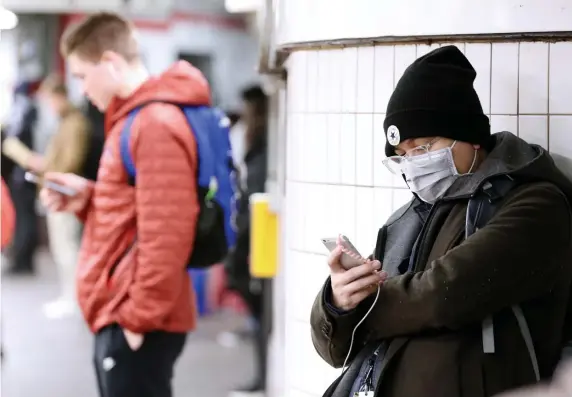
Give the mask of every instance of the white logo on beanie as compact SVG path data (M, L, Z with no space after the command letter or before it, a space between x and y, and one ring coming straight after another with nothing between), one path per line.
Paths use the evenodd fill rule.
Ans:
M400 142L400 134L399 129L394 125L392 125L388 127L387 132L387 139L390 145L395 146L397 146Z

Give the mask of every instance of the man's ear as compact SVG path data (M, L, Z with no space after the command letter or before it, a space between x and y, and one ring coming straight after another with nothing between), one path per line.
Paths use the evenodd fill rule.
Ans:
M476 151L477 150L481 149L481 145L475 144L474 143L473 147Z

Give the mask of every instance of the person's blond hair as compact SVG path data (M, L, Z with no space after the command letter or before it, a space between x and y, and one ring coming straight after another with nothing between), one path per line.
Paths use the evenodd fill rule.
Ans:
M62 96L67 97L68 91L64 80L62 76L58 74L51 74L43 80L39 88L40 92L57 95L61 95Z
M105 51L112 51L122 56L128 61L132 61L138 58L139 54L138 44L135 38L133 25L129 21L117 14L105 12L101 12L89 16L79 23L72 25L65 31L60 43L60 50L63 57L67 57L72 54L89 61L98 62Z

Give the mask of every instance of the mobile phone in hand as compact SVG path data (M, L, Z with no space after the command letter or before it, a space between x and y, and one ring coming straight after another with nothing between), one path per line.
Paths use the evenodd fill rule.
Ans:
M363 264L365 260L354 246L347 237L342 235L340 239L341 245L350 253L343 252L341 256L340 261L341 265L347 270L352 268ZM337 247L338 243L338 237L334 238L323 238L322 241L325 246L331 252Z
M46 180L31 172L25 172L25 180L31 183L38 184L49 189L62 194L66 196L73 197L78 193L76 191L66 186L62 185Z

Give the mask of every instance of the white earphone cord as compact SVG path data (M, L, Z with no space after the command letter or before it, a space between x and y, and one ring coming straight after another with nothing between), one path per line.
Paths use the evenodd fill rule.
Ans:
M377 291L376 296L371 306L367 312L354 328L352 332L351 340L348 352L343 364L342 369L342 373L345 371L347 363L351 354L354 342L355 334L358 328L365 320L372 311L375 305L376 304L380 294L380 285L377 286Z

